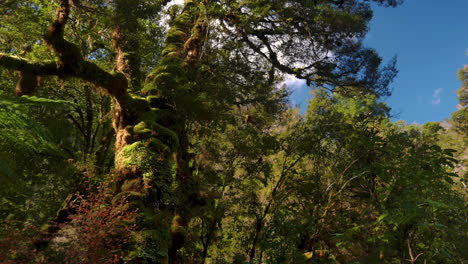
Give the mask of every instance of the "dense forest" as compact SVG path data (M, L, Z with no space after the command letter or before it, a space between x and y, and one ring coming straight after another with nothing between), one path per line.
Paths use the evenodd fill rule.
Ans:
M402 1L390 0L190 0L181 1L155 0L0 0L0 263L197 263L201 264L248 263L464 263L468 256L468 171L468 66L460 65L457 109L448 120L419 125L393 121L390 107L382 100L391 94L390 84L397 74L396 58L384 63L375 50L363 44L375 5L398 9ZM285 78L303 79L313 95L304 114L288 104L289 88L284 84Z

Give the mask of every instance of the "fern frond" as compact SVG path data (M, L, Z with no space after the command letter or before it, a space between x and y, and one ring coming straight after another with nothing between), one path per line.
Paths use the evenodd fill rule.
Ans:
M61 155L61 150L52 144L50 136L46 129L29 117L23 112L10 105L2 105L0 102L0 152L7 153L14 151L18 153L26 152L29 154L38 154Z

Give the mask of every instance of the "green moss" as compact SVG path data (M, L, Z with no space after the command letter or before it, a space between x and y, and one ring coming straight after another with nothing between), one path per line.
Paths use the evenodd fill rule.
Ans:
M175 51L171 52L169 52L165 55L168 56L173 56L174 57L178 55L179 54Z
M152 108L151 107L151 111L153 111L157 110L159 109L157 108L162 106L164 101L160 96L150 95L151 96L147 96L146 99Z
M151 135L151 130L149 129L144 121L141 122L134 126L133 131L141 136L147 136Z
M159 140L165 144L173 151L179 146L179 140L177 134L173 131L169 129L154 122L152 125L152 129L154 129Z
M150 115L154 116L154 119L156 122L164 124L165 122L169 122L170 123L174 118L174 114L172 110L170 109L157 109L153 108L150 114L149 112L148 115Z
M182 226L172 226L171 228L171 232L173 235L182 236L180 237L185 237L187 232L185 228Z
M150 106L147 100L143 98L138 96L132 95L131 98L131 102L129 105L130 109L128 110L131 111L135 113L143 113L149 110L150 110Z
M156 112L153 111L147 115L144 115L144 120L137 124L134 128L135 133L145 138L148 138L155 135L158 139L152 138L144 144L140 141L126 147L122 150L123 156L125 160L124 164L140 166L143 164L144 160L142 154L146 155L149 148L157 152L166 151L168 150L172 152L178 147L179 143L177 134L173 131L157 123L154 119L158 119Z
M171 72L176 73L181 73L184 71L179 67L183 61L180 57L176 56L164 56L166 57L162 57L160 61L161 61L160 66L158 66L155 70L155 72L162 72L163 70L162 71L159 67L163 66L166 67L164 71ZM180 51L177 49L174 49L169 51L167 52L175 52Z
M117 204L123 201L127 202L125 208L122 209L127 210L128 210L144 208L144 203L143 203L145 195L144 193L140 192L129 191L125 191L116 195L112 200L112 204Z
M168 79L172 78L172 76L169 72L163 71L161 72L158 73L160 74L155 75L155 79Z
M133 238L135 247L129 252L126 258L126 263L168 263L168 241L170 241L170 237L163 227L159 229L156 229L139 231L134 233Z
M132 59L137 57L138 54L137 53L133 51L128 51L130 52L125 52L122 54L124 58L128 59Z
M187 33L181 30L173 29L168 32L168 35L167 40L171 42L176 41L178 41L183 42L186 37L187 39Z
M127 79L125 75L121 72L114 72L112 73L113 79L112 81L115 81L125 83L127 82Z
M157 123L159 121L164 117L167 118L169 117L169 111L164 111L157 109L153 109L153 110L145 112L142 117L143 120L134 127L134 132L140 135L148 137L149 135L153 135L157 137L157 139L168 147L170 151L175 151L179 144L178 136L175 132ZM154 150L160 151L167 148L160 145L159 142L153 141L149 143L157 149ZM163 113L165 114L165 116L159 115Z
M130 145L125 146L122 150L121 153L122 163L125 167L129 167L136 166L136 167L141 169L147 166L150 161L152 154L150 150L148 148L141 140Z
M148 82L143 85L142 92L147 94L153 91L156 91L157 89L157 87L154 82Z
M148 120L153 120L157 122L159 117L159 115L158 115L160 110L157 108L151 108L151 110L144 113L142 117L143 119ZM158 96L149 96L147 99L150 104L157 103L158 103L160 99L159 98Z
M149 147L160 153L160 155L166 153L170 153L170 148L165 144L163 142L156 138L152 138L147 140L147 143Z
M158 194L156 199L161 199L167 201L171 199L171 187L173 180L174 173L173 166L174 161L172 157L172 152L169 146L154 136L150 138L136 142L124 148L121 153L122 164L126 167L133 170L137 170L141 172L141 179L143 180L144 186L153 186ZM126 182L122 188L124 190L128 190L133 189L138 182Z
M113 198L113 202L116 202L114 201L125 199L129 201L132 200L142 200L144 197L144 193L131 191L123 191L125 192L121 192L118 194Z
M128 191L133 191L141 189L142 183L141 179L137 178L137 179L126 180L123 184L121 188L123 192Z
M173 218L171 228L171 233L174 234L178 234L185 237L186 231L183 224L183 220L181 216L179 215L175 215Z
M140 211L140 216L138 220L138 226L147 227L152 227L157 226L158 221L161 217L161 215L151 208L145 208Z
M173 44L167 44L165 48L162 50L162 54L163 56L167 56L167 54L172 52L176 52L180 49L179 48L177 45Z

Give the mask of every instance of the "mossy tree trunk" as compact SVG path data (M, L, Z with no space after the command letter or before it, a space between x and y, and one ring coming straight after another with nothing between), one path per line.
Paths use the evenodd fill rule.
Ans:
M192 171L190 167L189 140L186 128L187 123L186 116L176 106L176 101L180 99L180 87L185 87L192 81L191 77L196 70L206 31L207 19L201 12L205 7L203 1L186 1L183 11L170 22L170 27L163 52L157 66L148 78L143 91L147 98L132 98L130 109L116 104L114 111L114 126L116 133L116 150L115 171L117 198L123 197L135 203L142 217L139 227L145 230L135 238L144 243L134 243L135 247L129 257L144 262L163 262L180 263L177 251L184 246L186 229L190 218L190 211L197 192L192 181ZM124 23L120 23L114 34L114 47L118 50L117 69L125 73L129 80L138 80L131 74L138 73L138 63L129 55L136 51L129 51L125 45L131 42L125 33L133 29L123 27ZM196 96L190 91L184 95L189 97ZM151 259L140 258L141 255L152 256ZM138 82L133 82L134 90ZM177 182L173 182L174 177Z
M73 77L87 81L104 90L113 98L114 104L112 112L113 125L115 132L115 202L123 198L127 200L129 210L138 209L137 227L125 257L129 263L178 263L177 250L183 246L184 233L188 220L190 206L187 202L194 192L188 191L191 177L189 147L189 139L185 128L186 122L184 115L179 114L173 103L179 87L186 84L191 80L187 76L195 69L203 43L207 22L200 12L204 7L202 1L187 1L181 14L173 19L160 62L148 79L145 86L145 97L132 96L130 92L140 90L142 82L138 54L139 45L137 35L133 32L138 25L137 18L126 14L125 9L136 8L137 2L126 0L117 1L112 46L116 53L115 72L108 72L84 58L76 45L64 39L64 30L68 20L73 1L61 0L57 9L55 18L44 38L46 43L56 56L57 62L52 61L36 63L10 55L0 54L0 65L10 69L20 71L21 75L16 88L16 95L32 95L37 85L38 76L54 75L63 78ZM174 189L172 179L178 179L178 187Z
M176 133L179 143L175 150L175 193L174 214L171 227L171 244L169 250L169 258L171 263L182 263L176 251L184 246L186 230L191 217L191 210L200 201L197 186L192 177L193 168L189 165L193 160L193 155L189 153L190 149L190 142L187 128L188 122L186 110L178 108L178 102L182 101L187 102L193 101L197 94L189 85L196 82L195 73L198 67L199 61L207 33L208 19L206 15L207 1L192 1L186 0L182 12L170 22L170 27L160 62L148 79L148 83L144 90L146 94L154 96L161 96L166 99L165 106L171 114L174 119L166 123L170 129Z

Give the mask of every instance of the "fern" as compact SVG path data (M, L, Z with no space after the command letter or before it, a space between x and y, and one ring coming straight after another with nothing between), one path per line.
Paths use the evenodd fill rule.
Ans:
M0 186L0 216L27 219L37 222L43 221L47 216L42 210L53 212L57 206L52 201L61 201L56 196L63 196L64 192L60 190L70 183L73 178L73 168L66 164L67 154L54 141L53 133L35 117L44 112L55 113L59 110L64 111L69 111L69 103L64 101L46 99L34 97L19 97L21 98L0 99Z
M25 105L11 104L5 104L4 101L0 101L0 152L10 152L14 151L20 154L24 152L30 155L38 154L63 155L58 147L51 143L52 139L48 130L44 128L41 124L32 119L25 111L20 109L27 107Z

